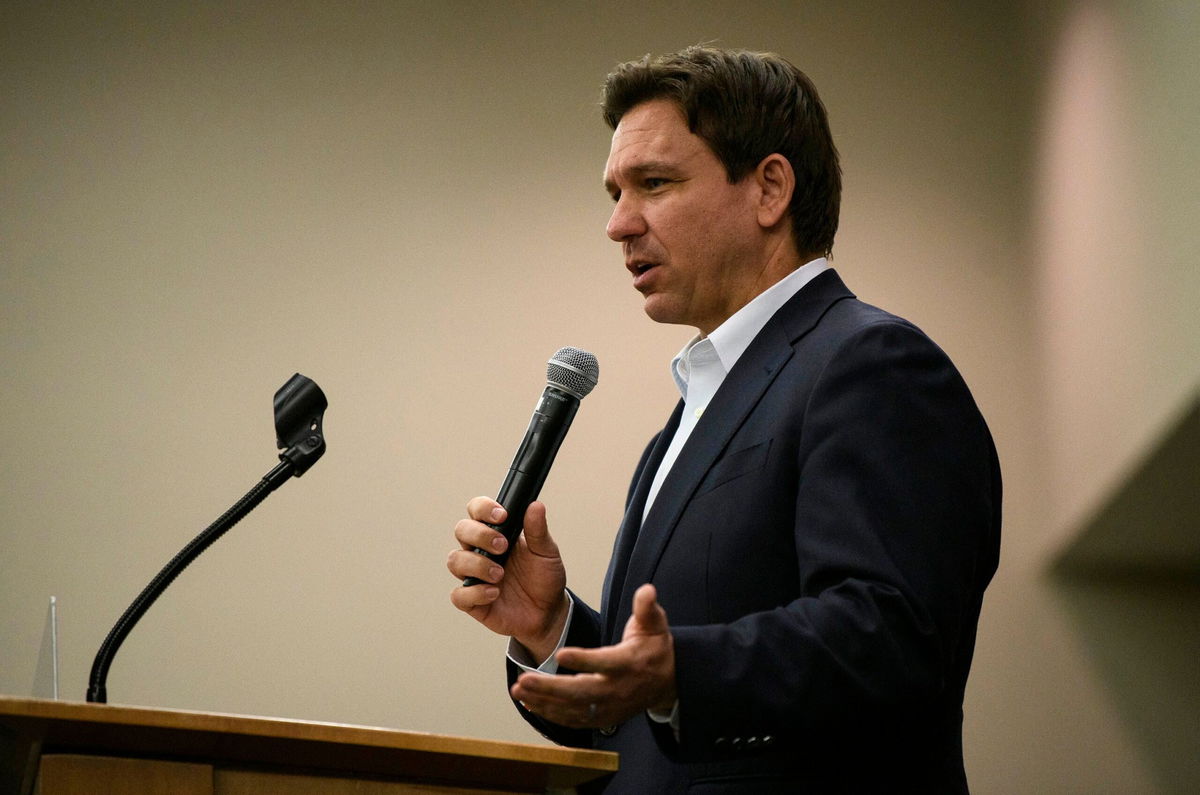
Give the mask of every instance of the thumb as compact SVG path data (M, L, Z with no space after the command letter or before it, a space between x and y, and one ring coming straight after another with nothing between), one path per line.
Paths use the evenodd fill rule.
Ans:
M669 626L665 609L658 604L656 587L650 584L644 584L635 591L632 613L626 634L633 632L639 634L669 634Z
M529 505L524 517L523 530L526 543L530 552L536 555L546 557L558 557L558 549L549 532L546 516L546 509L543 503L535 501Z

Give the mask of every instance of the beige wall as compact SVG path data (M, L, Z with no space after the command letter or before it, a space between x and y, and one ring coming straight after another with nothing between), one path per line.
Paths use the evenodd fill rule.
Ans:
M1200 359L1200 224L1200 130L1200 62L1192 51L1200 25L1200 10L1190 3L1089 2L1040 17L1056 35L1040 78L1038 164L1031 212L1036 248L1040 363L1044 385L1052 524L1065 531L1084 520L1104 493L1121 481L1148 442L1178 417L1194 396Z
M29 693L49 595L60 600L65 696L82 698L92 656L114 619L158 568L274 465L270 395L297 369L328 393L328 454L302 481L288 485L194 564L145 618L117 657L108 685L112 702L299 717L537 742L507 705L500 657L504 644L452 610L444 558L465 499L495 490L543 382L545 359L561 344L592 349L601 361L601 386L585 401L544 493L576 590L596 597L630 470L674 400L665 364L690 332L648 322L603 226L610 205L599 184L608 136L595 111L598 84L614 62L703 40L779 51L807 70L822 89L844 159L846 194L835 263L861 297L910 317L940 341L963 370L995 432L1007 480L1004 562L985 607L967 707L967 765L976 791L1153 791L1162 786L1043 574L1048 561L1195 389L1197 380L1196 95L1196 13L1180 2L1143 14L1112 1L1080 23L1070 4L830 3L569 3L535 2L300 4L6 4L0 11L0 344L7 441L0 452L3 541L0 554L0 693ZM1070 142L1096 128L1123 159L1109 184L1083 179L1109 159L1076 160ZM1109 77L1092 105L1072 110L1078 77ZM1083 234L1062 219L1078 206L1096 214ZM1115 205L1082 202L1113 192Z

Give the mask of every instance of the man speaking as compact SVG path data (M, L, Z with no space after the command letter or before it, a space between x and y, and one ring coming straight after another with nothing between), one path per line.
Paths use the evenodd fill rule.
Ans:
M683 398L642 456L633 477L598 610L567 590L565 571L541 503L533 502L503 567L472 550L504 551L509 545L493 525L506 517L495 500L471 500L448 562L452 575L481 581L452 591L453 604L495 632L508 636L511 694L524 718L555 742L620 752L620 772L607 783L607 792L967 792L962 753L962 705L983 593L998 564L1001 490L998 462L988 430L965 383L944 352L913 324L857 300L828 262L838 224L841 173L823 105L807 76L776 55L693 47L675 54L620 65L605 82L602 114L614 131L604 179L615 206L606 233L623 248L624 262L652 320L695 327L697 333L670 365Z

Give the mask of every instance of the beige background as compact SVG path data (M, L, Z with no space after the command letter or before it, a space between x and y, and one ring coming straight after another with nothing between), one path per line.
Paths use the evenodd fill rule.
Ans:
M1003 566L987 597L966 708L966 760L974 789L980 793L1186 791L1197 765L1170 738L1196 736L1194 683L1162 703L1158 674L1119 648L1114 678L1046 569L1193 401L1199 378L1200 59L1200 7L1190 2L911 3L889 2L533 2L4 3L0 10L0 385L6 432L0 455L0 693L31 692L48 597L60 600L64 696L82 699L92 656L112 623L158 568L274 465L271 395L296 370L316 379L329 396L327 456L300 482L289 484L198 560L148 614L118 655L108 683L111 702L328 720L539 742L509 707L503 688L502 641L453 611L444 559L466 498L495 490L544 381L544 360L562 344L591 349L601 362L601 384L585 402L543 494L577 591L597 596L632 465L676 398L665 364L691 332L649 322L604 228L610 204L599 183L609 135L595 111L599 84L615 62L700 41L780 51L812 75L826 101L845 167L845 198L834 262L859 296L913 319L944 346L962 369L994 431L1006 474ZM1187 625L1196 607L1166 598L1162 615ZM1117 604L1083 600L1083 613L1104 618Z

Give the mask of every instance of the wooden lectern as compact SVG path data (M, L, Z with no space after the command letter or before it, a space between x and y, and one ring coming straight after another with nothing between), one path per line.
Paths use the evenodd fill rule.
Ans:
M484 740L337 724L197 712L18 698L0 696L0 793L7 795L245 795L269 793L308 795L390 795L401 793L506 793L566 790L616 771L617 755L606 752Z

